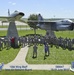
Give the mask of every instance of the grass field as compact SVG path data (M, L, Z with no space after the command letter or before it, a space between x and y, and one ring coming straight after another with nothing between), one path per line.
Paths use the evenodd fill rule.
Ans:
M48 56L46 60L43 60L44 53L43 50L43 46L39 48L38 53L38 58L34 59L32 59L32 46L31 49L31 54L29 49L29 51L26 59L29 63L35 63L33 62L37 63L46 63L44 64L52 62L50 63L62 63L60 62L64 63L70 63L70 61L73 61L74 60L73 56L74 58L74 51L62 50L61 48L59 49L54 48L56 47L52 48L51 49L51 53L49 57ZM9 74L14 75L63 75L61 74L66 75L74 75L74 73L70 71L2 71L1 70L0 75L11 75ZM15 49L5 50L5 49L2 51L0 51L0 62L8 63L9 62L14 59L17 54L18 53L20 49L17 49L13 50ZM70 31L67 31L63 32L55 32L57 36L57 37L61 36L65 38L65 37L72 38L74 37L74 31L68 32ZM19 32L18 30L19 36L23 36L27 34L33 34L34 33L33 30L29 30L23 31L25 30L20 30ZM8 31L0 31L0 36L6 36L7 32ZM45 31L43 30L37 30L37 33L45 35ZM61 62L55 61L59 59L60 61ZM41 54L40 52L41 50ZM69 58L69 61L68 60ZM41 59L41 62L40 61Z
M47 58L45 61L43 60L44 56L44 53L43 46L39 46L41 47L38 47L38 57L35 59L32 58L32 55L33 51L32 47L30 48L27 56L26 61L29 63L33 63L31 64L35 63L39 64L40 63L45 63L43 64L49 63L53 63L51 64L56 63L54 64L59 63L64 64L62 63L66 64L70 64L72 60L73 61L74 60L73 55L74 57L74 51L63 50L62 48L56 49L55 47L51 48L50 49L50 56L48 57ZM8 51L4 49L3 51L0 51L0 62L2 62L6 63L14 59L17 54L19 50L19 49L16 50L12 49L8 50ZM74 31L69 31L71 32L67 31L63 32L65 31L61 32L55 32L56 36L59 37L61 36L65 38L65 37L72 38L74 37L73 33L74 35ZM19 30L18 32L19 36L24 36L28 34L34 34L34 31L32 30ZM37 35L38 33L44 35L45 35L46 32L43 30L37 30ZM6 36L7 32L8 31L0 31L0 36ZM12 51L14 54L15 52L14 56L11 56ZM7 59L9 58L5 58L7 57L7 56L12 58L8 60ZM4 61L3 59L4 57ZM40 60L42 61L39 61Z
M29 64L71 64L72 61L74 61L74 51L70 51L66 49L66 50L61 49L63 48L56 49L55 47L51 48L50 49L50 56L46 57L45 61L44 58L44 52L43 48L45 47L41 46L38 46L38 51L37 49L38 53L37 58L34 59L32 58L33 54L33 48L32 45L29 49L28 54L26 60Z
M0 50L0 62L2 62L7 63L11 61L15 58L18 53L20 49L21 48L15 49L11 48L8 50L7 51L5 47L1 52ZM33 34L35 32L32 30L24 30L26 31L23 30L19 30L18 32L19 36L24 36L28 34ZM0 36L6 36L7 32L8 31L0 31ZM36 32L38 33L42 31L40 30L38 31ZM45 32L45 31L44 30L44 32Z
M74 73L70 71L2 71L1 70L0 75L74 75Z
M74 38L74 31L57 31L59 32L55 32L56 36L58 37L62 36L60 37L67 38L65 37L70 38Z
M19 30L18 32L19 36L24 36L28 34L34 34L34 30ZM6 36L7 35L7 31L0 31L0 36ZM45 31L43 30L37 30L37 34L41 34L45 35Z
M74 50L70 51L68 49L64 50L62 48L56 49L56 47L50 48L50 56L46 58L48 59L44 60L44 47L42 46L38 46L38 55L36 59L34 59L32 58L33 54L33 47L32 45L29 49L28 54L26 60L29 64L70 64L73 60L74 62ZM58 31L60 32L55 32L56 36L58 37L62 36L60 37L66 38L66 37L70 38L74 38L74 31L61 31L63 32Z
M12 59L13 61L19 51L21 49L19 48L15 49L11 48L8 50L7 51L5 47L1 52L0 50L0 62L4 62L4 64L5 64L12 61Z

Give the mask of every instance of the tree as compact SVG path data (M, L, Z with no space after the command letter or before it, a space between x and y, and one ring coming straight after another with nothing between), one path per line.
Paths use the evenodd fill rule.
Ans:
M31 14L28 19L29 20L38 20L37 14ZM36 29L37 29L37 25L36 27L37 24L33 22L28 22L28 25L33 28Z
M37 23L31 22L28 21L28 25L33 28L34 28L34 32L36 35L36 29L39 27L35 26L38 24ZM28 19L29 20L38 20L38 15L36 14L31 14Z

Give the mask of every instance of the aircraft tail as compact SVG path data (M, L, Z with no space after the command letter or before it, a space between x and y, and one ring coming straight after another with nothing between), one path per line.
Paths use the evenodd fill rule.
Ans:
M42 14L38 14L38 21L43 21L44 20L42 16L40 15Z
M10 10L8 8L8 16L10 16Z
M44 25L43 20L44 22L43 16L42 18L41 14L38 14L38 22L37 27L40 28L41 28L42 25Z

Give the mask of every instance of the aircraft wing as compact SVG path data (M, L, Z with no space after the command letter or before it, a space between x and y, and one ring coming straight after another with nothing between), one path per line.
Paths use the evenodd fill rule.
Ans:
M0 21L9 21L9 19L13 18L11 17L0 16Z
M10 17L0 16L0 21L11 21L9 20L14 18ZM16 21L20 21L21 22L26 23L25 20L21 19L17 19Z
M74 18L50 18L49 21L53 22L53 21L57 22L56 21L64 20L65 19L69 19L73 21L74 23Z
M27 19L20 18L22 19L16 20L24 23L27 23Z
M39 24L37 23L42 24L46 24L47 25L56 23L58 21L54 21L44 20L40 21L34 20L28 20L29 23Z

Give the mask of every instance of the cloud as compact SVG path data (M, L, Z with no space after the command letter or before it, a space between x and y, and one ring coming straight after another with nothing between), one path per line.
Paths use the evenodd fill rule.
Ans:
M17 3L13 2L9 1L11 2L7 2L12 5L17 5L15 4Z
M16 5L16 3L12 3L12 5Z

